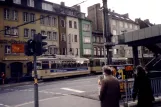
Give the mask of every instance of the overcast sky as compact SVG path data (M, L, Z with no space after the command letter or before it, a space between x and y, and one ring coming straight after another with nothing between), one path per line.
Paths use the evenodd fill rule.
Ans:
M161 0L107 0L108 2L108 7L112 9L112 10L116 10L114 11L121 14L128 13L129 13L130 19L131 17L134 21L135 18L148 19L153 23L160 24L161 24L161 14L160 9L161 11L160 3L161 5ZM102 0L88 0L82 4L81 5L81 11L86 13L87 15L87 7L97 3L101 3L102 6ZM81 2L85 0L46 0L48 1L60 4L61 1L65 2L66 7L67 6L71 6Z

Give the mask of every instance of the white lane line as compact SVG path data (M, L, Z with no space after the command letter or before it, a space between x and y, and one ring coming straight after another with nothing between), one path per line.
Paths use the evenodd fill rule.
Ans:
M0 104L0 105L4 105L2 104Z
M84 91L79 90L68 88L61 88L61 89L74 92L81 93L86 92Z

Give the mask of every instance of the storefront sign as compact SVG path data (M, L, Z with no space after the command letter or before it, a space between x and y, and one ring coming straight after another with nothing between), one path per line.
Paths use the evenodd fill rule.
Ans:
M0 40L0 44L22 44L26 43L26 41L16 40L10 39L12 40Z

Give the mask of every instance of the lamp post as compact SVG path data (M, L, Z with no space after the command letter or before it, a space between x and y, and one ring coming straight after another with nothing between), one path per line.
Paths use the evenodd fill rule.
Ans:
M109 14L107 6L107 0L102 0L103 2L103 15L104 23L103 28L104 28L103 32L105 39L106 37L106 42L104 44L107 50L107 57L106 55L107 59L107 65L111 65L112 63L112 53L111 50L113 45L114 47L114 45L111 41L112 33L111 35L111 30L109 22L109 17L108 12Z

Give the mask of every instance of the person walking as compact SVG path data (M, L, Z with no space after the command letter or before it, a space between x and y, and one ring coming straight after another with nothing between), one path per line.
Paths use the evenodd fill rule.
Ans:
M101 107L119 107L120 93L120 88L119 81L113 76L112 75L112 69L111 71L110 67L105 66L103 71L104 73L104 77L102 81L101 82L101 86L100 93L99 97L101 102Z
M133 89L133 93L132 97L133 95L133 100L135 101L137 95L138 97L138 102L137 107L153 107L152 101L153 103L154 99L154 98L151 86L151 83L149 78L145 70L142 66L137 66L136 70L137 72L136 76L135 77Z
M2 82L3 85L5 82L5 75L3 71L1 74Z

